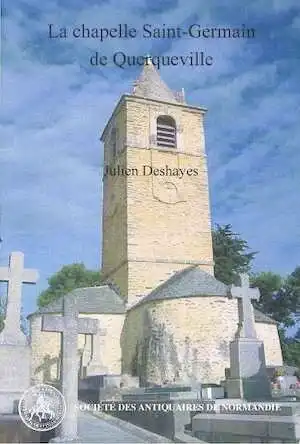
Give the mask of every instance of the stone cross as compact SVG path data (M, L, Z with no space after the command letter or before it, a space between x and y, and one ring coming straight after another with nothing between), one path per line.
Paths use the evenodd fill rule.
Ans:
M3 330L0 334L0 343L19 345L18 344L24 345L27 343L25 335L22 332L20 326L21 309L22 283L33 284L37 282L39 276L37 270L31 269L24 269L24 254L21 252L14 252L10 254L9 267L0 267L0 282L8 282L6 317L5 320L5 326Z
M242 322L242 327L239 332L239 337L249 338L256 339L257 337L255 327L255 321L253 308L251 300L259 300L260 296L260 292L258 288L250 288L249 283L249 276L246 274L240 274L241 283L241 287L231 286L231 293L233 297L237 298L241 301L240 305L241 311L240 309L241 315L240 322Z
M43 315L42 331L57 332L61 332L62 348L62 391L66 404L66 414L60 428L60 435L58 439L59 442L69 442L77 439L78 385L78 334L96 334L98 327L98 321L90 318L79 318L79 316L76 297L71 294L63 298L63 316Z

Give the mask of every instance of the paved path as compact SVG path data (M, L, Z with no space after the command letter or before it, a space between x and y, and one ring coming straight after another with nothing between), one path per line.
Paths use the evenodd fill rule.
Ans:
M155 442L164 443L170 443L171 441L128 423L104 414L98 414L95 416L90 413L80 412L79 416L78 429L81 443L157 443Z

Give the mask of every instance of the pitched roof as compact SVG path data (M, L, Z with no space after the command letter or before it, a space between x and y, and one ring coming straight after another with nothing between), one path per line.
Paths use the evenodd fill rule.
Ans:
M91 313L104 314L125 314L125 305L123 301L113 288L109 285L104 285L98 287L78 288L69 293L76 296L78 301L78 308L80 313L93 314ZM44 307L41 307L38 311L32 314L59 313L62 311L62 297Z
M230 287L217 280L215 277L196 266L194 265L176 273L133 306L131 308L156 300L161 300L202 296L216 296L225 297L230 295ZM258 310L254 309L255 320L256 322L277 324L275 321Z
M229 291L228 286L219 281L212 275L193 265L184 269L176 273L141 300L140 303L148 302L154 300L168 299L181 298L193 296L227 296Z
M145 98L163 101L178 103L182 103L182 100L179 100L173 92L165 83L161 78L158 72L154 66L149 58L148 58L144 65L142 72L140 76L135 83L134 89L132 95L134 95Z
M145 303L156 300L160 300L192 297L199 296L216 296L225 297L229 295L229 287L216 279L215 277L207 273L196 266L191 266L176 273L132 307L129 310ZM127 311L124 302L112 285L108 284L103 286L95 287L79 288L69 293L78 297L78 308L80 313L91 314L123 314ZM36 312L29 315L29 317L35 314L56 313L61 313L62 309L62 297L46 306L41 308ZM255 321L262 323L277 324L277 322L256 309L254 309Z
M254 311L255 321L261 323L276 324L277 326L278 322L274 320L274 319L269 316L268 316L255 308L254 307Z

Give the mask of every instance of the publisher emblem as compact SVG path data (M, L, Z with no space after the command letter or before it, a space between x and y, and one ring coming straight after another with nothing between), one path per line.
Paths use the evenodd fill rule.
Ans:
M26 426L36 431L47 431L56 428L62 421L65 415L66 410L66 406L64 398L60 391L49 385L45 384L38 384L25 391L19 402L18 409L20 417Z

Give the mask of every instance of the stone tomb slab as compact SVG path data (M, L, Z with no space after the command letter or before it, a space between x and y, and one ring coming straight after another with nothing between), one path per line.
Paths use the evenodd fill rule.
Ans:
M270 411L240 411L224 410L223 405L228 403L231 407L235 404L252 405L243 400L231 399L215 401L215 413L204 413L193 415L192 422L192 434L199 439L209 442L238 442L242 443L255 442L283 442L296 443L300 438L300 403L276 403L272 402L266 403L255 403L256 405L260 404L265 406L275 404L280 406L280 410Z
M21 420L19 415L10 415L0 415L0 443L37 443L44 442L41 439L41 433L30 429Z
M242 443L257 442L282 442L297 443L300 438L300 429L299 416L283 416L249 415L221 414L216 415L210 414L199 414L192 417L192 430L193 436L208 442L238 442Z
M192 412L186 409L171 408L165 411L145 410L148 403L160 405L164 403L175 406L189 404L199 404L199 399L180 399L176 398L172 399L139 399L125 400L135 406L134 411L121 408L125 399L120 402L116 401L115 403L116 409L109 413L118 418L136 425L152 432L157 433L169 439L173 440L175 436L184 432L191 424ZM140 408L144 405L143 409Z
M148 401L158 401L177 400L181 399L182 400L199 399L201 394L197 391L190 391L192 390L185 391L179 390L177 391L173 389L169 390L164 387L160 388L156 387L151 389L147 388L125 389L121 391L123 401L141 401L139 402Z

